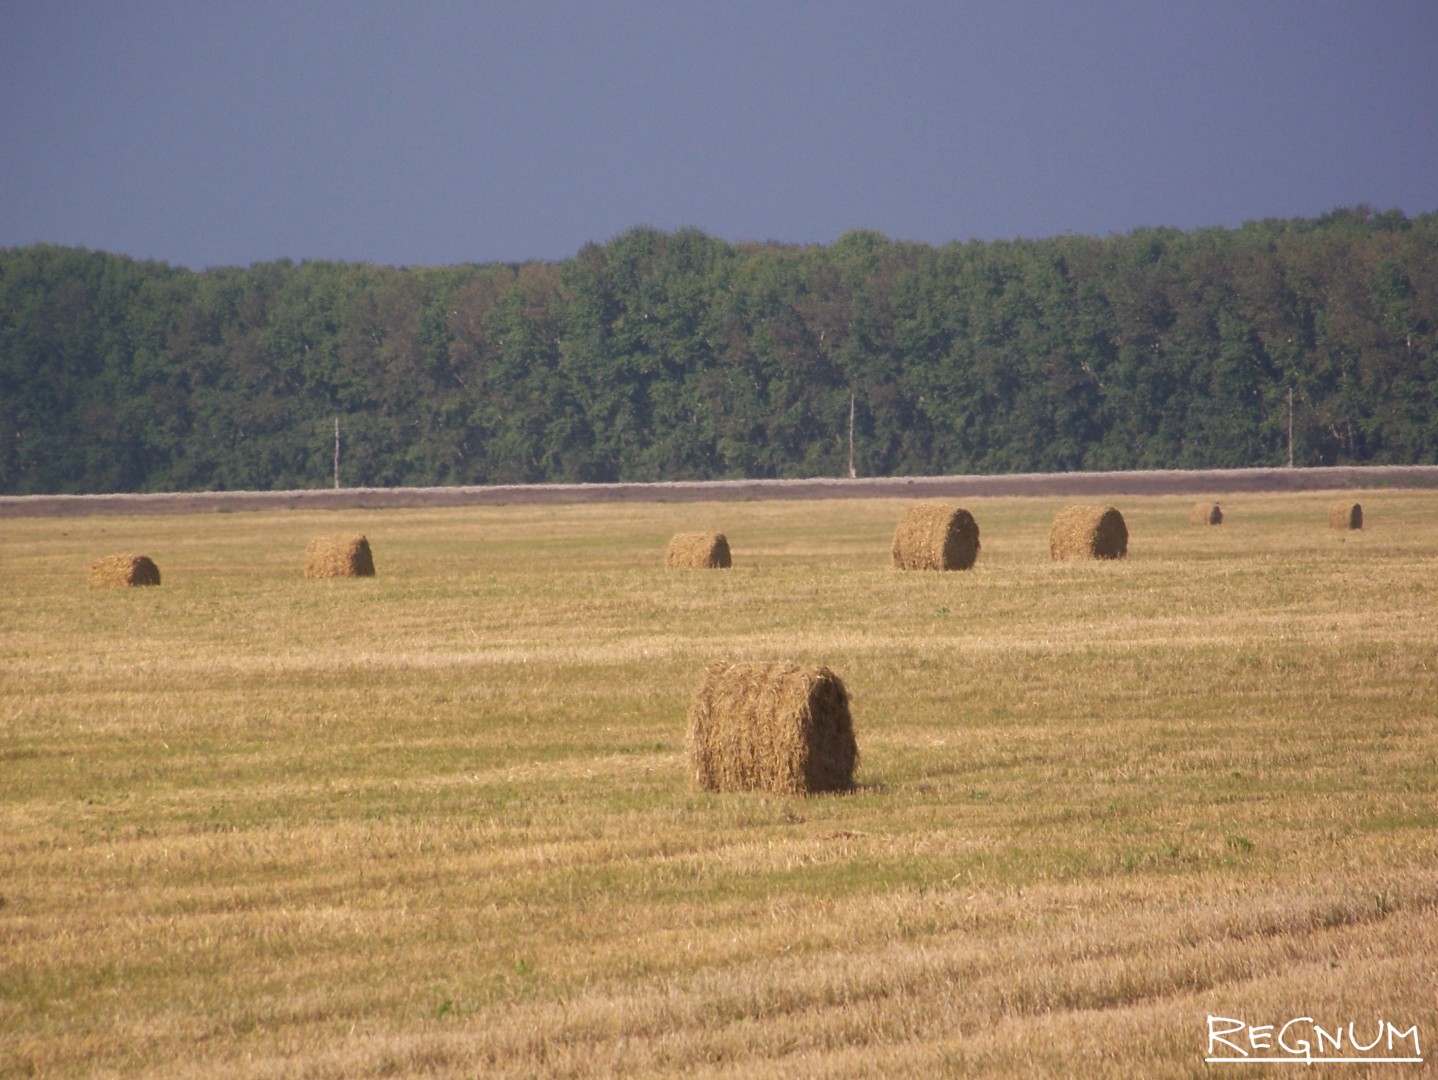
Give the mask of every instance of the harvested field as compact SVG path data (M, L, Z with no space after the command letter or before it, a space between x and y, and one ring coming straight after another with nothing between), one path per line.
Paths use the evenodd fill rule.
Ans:
M624 503L13 518L0 535L0 1076L324 1078L517 1076L1201 1077L1225 1067L1204 1064L1209 1015L1279 1025L1295 1015L1357 1027L1366 1042L1378 1017L1438 1038L1438 771L1437 500L1425 489L1223 494L1223 528L1190 528L1187 514L1202 491L1115 499L1137 539L1124 560L1050 562L1048 528L1070 496L963 498L983 529L983 557L965 574L895 574L882 557L909 497L702 504ZM779 658L840 674L863 755L851 791L814 797L696 790L689 770L688 711L707 665ZM382 573L356 587L320 587L297 574L296 555L313 536L382 535ZM722 521L744 555L724 574L659 572L656 553L691 521ZM77 571L101 552L146 551L165 572L165 587L102 595L77 586ZM1322 526L1334 501L1360 502L1376 527L1342 532ZM1305 1067L1316 1076L1407 1076L1414 1066Z

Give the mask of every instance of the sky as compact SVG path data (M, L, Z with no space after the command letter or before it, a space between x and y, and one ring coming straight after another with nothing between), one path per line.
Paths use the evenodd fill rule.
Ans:
M1158 225L1190 230L1267 218L1312 217L1357 204L1414 215L1438 210L1438 4L1430 0L1196 0L940 2L606 2L379 0L0 0L0 248L46 241L201 268L329 258L406 267L564 259L635 226L695 227L724 240L827 244L852 228L930 244L1076 234L1103 236Z

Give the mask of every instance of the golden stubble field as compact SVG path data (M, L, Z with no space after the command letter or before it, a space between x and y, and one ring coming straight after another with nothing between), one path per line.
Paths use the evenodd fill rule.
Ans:
M1046 529L1065 499L968 499L983 534L979 564L967 573L896 573L887 563L900 500L270 512L3 521L0 535L0 1076L310 1077L451 1076L1156 1076L1265 1075L1263 1066L1208 1064L1210 1015L1266 1026L1305 1016L1360 1038L1415 1027L1426 1059L1438 1034L1438 496L1424 491L1231 496L1222 527L1190 526L1191 497L1121 498L1131 553L1122 563L1051 564ZM685 772L683 714L709 660L733 658L829 664L848 685L862 759L855 793L802 799L696 793ZM375 579L310 581L301 574L308 539L351 530L370 537ZM728 571L665 571L665 541L689 529L726 532L736 565ZM89 563L125 551L150 555L164 576L160 588L87 590ZM1304 1065L1306 1076L1410 1076L1424 1065ZM1326 507L1339 496L1365 505L1363 532L1329 530Z

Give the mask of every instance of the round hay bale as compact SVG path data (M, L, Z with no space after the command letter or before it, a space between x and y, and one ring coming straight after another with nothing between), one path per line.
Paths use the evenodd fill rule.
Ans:
M1189 520L1191 525L1209 526L1223 524L1223 513L1218 503L1201 503L1195 505L1191 511Z
M1056 516L1050 531L1050 551L1052 560L1081 559L1118 559L1127 556L1128 531L1121 513L1113 507L1069 506L1060 511Z
M375 570L369 543L363 534L346 534L315 538L308 543L306 551L305 576L309 578L362 577L374 576Z
M88 582L90 588L109 587L157 586L161 583L159 569L151 559L143 555L125 554L102 557L91 565Z
M1361 505L1356 503L1332 503L1329 508L1329 522L1330 528L1346 530L1361 530L1363 526L1363 513Z
M668 568L696 568L705 569L728 568L732 566L731 553L726 536L721 533L695 533L678 533L670 540L666 552L666 564Z
M979 527L969 511L957 506L940 503L922 503L908 507L901 516L896 529L891 550L892 567L905 570L965 570L974 566L980 550Z
M687 748L691 775L698 788L715 792L762 791L780 794L807 794L851 789L858 756L846 690L837 675L827 667L804 667L790 662L748 663L719 663L710 664L688 710Z

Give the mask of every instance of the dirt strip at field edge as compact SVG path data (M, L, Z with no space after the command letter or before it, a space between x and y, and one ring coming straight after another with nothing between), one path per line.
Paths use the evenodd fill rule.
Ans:
M669 502L870 498L956 498L990 496L1096 496L1188 494L1215 495L1243 492L1286 492L1382 488L1438 488L1438 466L1373 466L1358 467L1180 470L874 478L693 481L649 483L499 485L483 486L312 489L269 492L247 491L123 494L0 496L0 518L49 516L134 515L285 509L363 509L616 502Z

